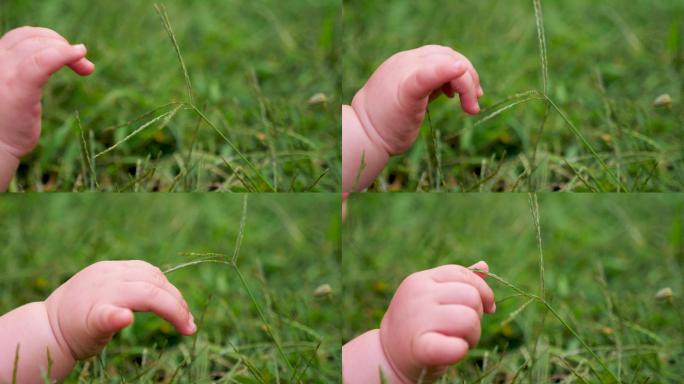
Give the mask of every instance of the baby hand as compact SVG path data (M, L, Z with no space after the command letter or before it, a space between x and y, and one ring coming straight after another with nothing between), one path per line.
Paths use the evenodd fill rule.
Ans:
M443 93L452 98L458 92L462 108L467 113L476 115L479 111L478 100L483 94L478 74L468 59L451 48L435 45L428 45L415 49L397 53L384 62L373 74L365 85L355 96L352 102L352 106L370 139L374 141L390 155L396 155L404 152L412 146L418 135L420 126L424 118L429 101Z
M404 280L396 292L382 321L380 329L380 342L390 365L397 376L407 383L422 382L431 382L443 374L448 366L462 360L467 352L478 343L480 336L480 323L483 312L491 313L495 311L494 293L484 280L484 275L476 273L465 267L454 265L447 265L440 267L412 274ZM483 270L489 270L486 262L480 262L471 267Z
M182 295L167 279L159 269L143 261L107 261L94 264L81 271L52 293L45 302L50 324L60 345L67 347L74 359L79 360L95 355L109 342L113 335L133 322L133 311L152 312L172 323L181 335L192 335L196 330L194 320Z
M45 28L23 27L8 32L0 40L0 153L18 159L33 150L37 144L41 130L41 107L42 89L51 75L64 66L68 66L79 75L85 76L94 72L94 64L85 58L87 49L82 45L72 45L64 38L54 31Z

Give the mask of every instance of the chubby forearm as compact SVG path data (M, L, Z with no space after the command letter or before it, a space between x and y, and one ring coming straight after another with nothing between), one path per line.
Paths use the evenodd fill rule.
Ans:
M342 132L343 190L345 192L354 192L361 191L370 186L386 165L390 156L387 151L372 140L369 134L366 130L358 115L352 107L348 105L343 105L342 110Z
M35 302L20 307L0 317L0 383L13 383L13 374L16 374L17 383L41 383L48 370L48 353L51 361L50 372L50 381L62 381L74 367L75 361L65 345L55 335L53 328L59 325L51 325L47 310L44 302ZM19 348L18 359L15 372L15 360L17 356L17 347Z
M379 384L383 383L396 384L409 384L396 373L387 359L382 347L379 329L374 329L363 334L355 338L344 345L342 349L343 369L343 380L344 384ZM384 382L381 377L384 377Z
M0 146L0 192L5 192L8 188L18 168L20 161L19 159Z

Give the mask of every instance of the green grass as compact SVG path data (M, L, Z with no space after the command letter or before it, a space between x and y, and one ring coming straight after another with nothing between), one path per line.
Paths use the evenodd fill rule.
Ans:
M684 375L684 311L682 307L684 249L684 195L613 194L528 196L524 194L488 195L369 195L352 196L343 235L344 306L343 343L369 329L377 327L398 284L410 273L449 263L469 265L486 259L493 274L488 280L497 297L497 314L484 317L481 343L443 379L442 383L648 383L678 383ZM658 300L656 292L668 287L675 293L670 300Z
M64 191L103 190L112 191L334 191L339 190L340 166L339 101L340 68L340 8L338 0L282 2L273 0L246 2L234 0L181 1L177 0L144 1L132 0L99 2L97 6L86 0L58 0L47 3L12 0L0 2L0 34L23 24L53 28L71 41L85 43L98 70L90 78L80 79L65 70L56 75L45 90L43 132L38 149L23 160L12 191ZM316 102L309 101L316 94L325 95Z
M159 266L183 293L198 323L199 331L196 337L184 338L177 335L170 325L150 314L137 314L135 324L118 334L101 355L78 364L67 383L158 383L186 382L201 383L327 383L337 381L340 373L339 304L339 197L323 195L284 195L275 201L266 194L250 196L244 217L243 196L211 195L71 195L37 195L9 197L0 201L0 242L4 246L0 262L0 314L23 304L45 299L49 293L79 270L99 260L142 259ZM316 288L328 283L332 289L331 295L315 294Z
M391 2L350 0L344 2L343 69L343 101L347 104L377 66L395 52L427 44L448 45L468 56L480 73L485 94L480 104L485 109L479 117L469 117L459 111L457 101L442 98L430 104L431 125L426 118L422 137L407 154L392 159L372 190L408 191L419 190L482 191L679 191L684 185L684 107L684 3L674 0L594 1L484 0L415 2L400 0ZM671 107L654 107L654 100L664 94L670 95L673 100Z

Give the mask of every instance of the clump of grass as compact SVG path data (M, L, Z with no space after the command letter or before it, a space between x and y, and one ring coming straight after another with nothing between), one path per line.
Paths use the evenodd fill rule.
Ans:
M523 304L509 314L502 324L506 324L512 321L517 317L531 304L535 302L542 305L544 309L553 315L562 325L582 346L594 360L610 377L615 384L621 382L615 374L588 344L570 324L560 314L551 304L546 298L543 249L541 237L541 229L538 200L535 193L529 193L529 206L538 245L539 290L539 294L532 293L520 288L501 277L488 271L474 268L473 270L487 275L488 277L512 290L520 297L527 299ZM601 383L605 383L603 376L590 364L590 368ZM583 377L576 375L578 379L584 381Z
M429 129L428 134L428 138L426 139L428 152L428 173L430 176L431 188L438 192L440 191L443 181L442 170L441 154L439 145L440 141L440 131L433 128L429 108L429 106L426 111L426 117Z
M174 102L166 105L172 109L157 116L146 122L122 139L94 156L93 160L98 158L105 154L114 150L149 127L153 126L157 123L160 122L160 129L167 125L176 114L182 109L188 110L194 113L223 139L259 180L263 183L264 187L260 187L260 191L264 191L275 192L276 190L264 176L261 172L217 126L197 107L191 80L177 40L175 35L166 9L163 5L155 4L155 8L161 20L163 26L172 44L182 71L187 90L187 99L183 102ZM188 154L187 162L190 163L192 159L192 153ZM255 188L255 184L243 185L249 189L249 187Z
M474 269L474 271L484 273L497 282L513 290L521 297L528 299L517 309L510 313L504 322L504 324L512 321L526 309L531 302L536 302L540 304L554 316L572 335L592 357L598 365L605 370L616 383L620 382L615 374L607 366L603 359L599 357L596 353L578 333L560 314L549 302L538 295L528 292L520 288L501 277L493 273L484 270ZM598 373L591 365L590 367L598 379L604 384L603 376ZM583 379L580 375L578 379Z
M549 111L552 107L564 121L569 129L584 146L588 149L595 160L612 181L617 191L623 191L628 192L627 188L624 184L612 171L597 152L593 145L589 142L575 125L549 96L549 80L546 38L541 0L533 0L541 68L542 90L529 90L510 96L503 101L495 104L496 108L474 123L475 127L518 105L535 100L540 100L544 101L545 107L540 126L539 131L535 140L530 169L526 177L529 179L536 168L536 159L539 142L544 131L544 127L548 118Z
M243 238L245 234L245 227L247 218L248 196L246 193L243 199L243 205L239 228L232 256L227 254L215 253L185 253L183 254L198 258L192 261L180 264L164 270L165 275L170 273L186 268L206 263L216 263L226 265L232 268L245 292L247 293L256 311L264 326L263 329L271 339L279 355L281 361L290 373L288 382L295 383L301 383L301 376L310 368L311 360L320 346L322 341L320 339L315 341L317 345L311 351L312 356L308 359L299 359L297 366L293 366L284 350L283 343L275 328L268 319L261 305L254 294L239 266L238 261ZM261 383L265 383L256 370L252 369L255 378ZM232 349L239 350L234 345ZM191 360L188 364L192 364Z

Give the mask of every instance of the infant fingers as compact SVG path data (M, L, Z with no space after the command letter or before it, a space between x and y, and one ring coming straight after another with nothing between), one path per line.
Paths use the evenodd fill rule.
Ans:
M440 305L458 304L473 308L481 318L484 310L482 298L478 290L470 284L459 282L447 282L437 284L437 288L435 292L436 297Z
M471 348L475 346L479 341L481 330L480 316L473 308L463 305L443 305L431 308L426 314L429 318L429 323L427 331L435 331L447 335L462 338L466 340Z
M469 71L473 79L473 81L477 89L480 90L481 88L480 82L480 78L479 74L471 62L464 56L459 54L460 57L467 62L469 67Z
M469 284L476 288L479 292L481 297L485 312L489 313L493 313L495 309L494 298L494 294L492 290L483 279L472 271L464 267L457 265L446 265L429 270L428 272L433 280L438 283L455 282L461 282Z
M444 84L448 83L455 78L461 77L467 72L467 68L464 63L456 61L445 55L437 55L428 60L421 61L422 64L410 75L401 83L400 90L408 97L414 99L423 99L431 95L435 90L439 90Z
M428 366L441 366L450 365L463 359L469 350L469 345L463 338L449 336L436 332L431 331L422 334L413 340L413 349L416 359L422 364Z
M81 59L68 65L75 73L82 76L86 76L94 72L95 68L95 64L86 58Z
M66 65L77 62L85 57L86 51L85 46L81 45L71 46L66 44L62 44L57 46L46 48L33 54L28 56L24 61L19 72L21 77L30 84L39 87L46 83L50 76Z
M424 58L431 58L437 55L445 55L451 57L456 61L465 63L467 67L473 78L473 82L478 89L481 89L480 84L480 79L479 74L472 63L467 57L460 53L449 47L436 45L430 45L419 48Z
M480 261L467 268L470 270L473 270L474 273L484 279L487 277L487 273L488 271L489 273L489 268L488 264L484 261ZM486 271L486 272L474 271L477 270Z
M168 280L166 276L158 267L143 261L137 260L123 261L124 268L120 271L125 275L121 276L123 280L129 282L146 282L155 285L160 288L165 290L178 300L183 308L188 309L187 304L183 297L182 293L172 284Z
M479 113L480 109L479 107L477 94L478 90L472 75L469 70L460 77L452 79L450 82L451 87L459 94L462 108L467 113L473 115Z
M131 324L133 320L133 313L128 309L119 307L109 304L97 305L89 314L88 323L88 328L103 336L105 340L113 334L117 332Z
M26 26L24 27L16 28L6 33L0 40L0 48L5 49L9 49L25 40L33 38L51 38L60 40L66 43L66 39L58 33L50 29L39 27L34 27Z
M454 53L440 53L423 56L414 72L406 78L400 87L401 92L410 98L419 100L429 96L434 96L436 91L441 91L451 98L454 91L459 94L463 110L469 114L477 114L480 110L478 102L478 96L480 92L479 77L469 61Z
M152 312L171 323L183 335L189 336L195 333L196 329L193 318L186 306L184 306L169 292L151 283L145 282L130 282L122 285L117 291L118 299L114 304L138 312Z
M475 86L478 90L481 89L480 82L480 78L479 74L470 60L465 56L458 52L454 51L453 52L453 56L455 60L464 61L467 65L469 71L472 77Z

